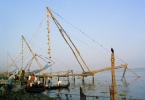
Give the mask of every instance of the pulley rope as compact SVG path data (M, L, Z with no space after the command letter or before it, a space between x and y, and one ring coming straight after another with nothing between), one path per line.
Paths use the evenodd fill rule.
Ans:
M110 55L107 54L99 50L98 50L90 45L78 39L79 38L73 37L78 41L91 48L96 51L96 49L99 53L100 52L105 55L109 57ZM106 61L107 63L107 60ZM101 64L101 66L102 66L102 65Z
M38 37L37 33L39 32L43 22L44 22L44 19L46 15L46 13L45 13L37 29L34 33L34 34L30 40L29 42L31 42L33 38L35 39L35 42ZM36 38L34 38L35 36ZM37 36L36 37L36 35L37 35ZM33 41L33 43L34 43L34 42Z
M46 13L45 13L38 27L34 33L32 37L29 41L28 43L30 44L31 42L31 46L35 46L33 45L37 42L36 41L38 38L40 34L38 34L44 21L44 19L46 15ZM25 62L28 57L30 53L29 49L26 53L25 49L26 51L27 46L26 45L23 51L25 51L25 54L26 55L28 56L25 56L25 57L24 62ZM28 40L28 39L27 38L27 40ZM32 40L33 40L33 41L32 42Z
M63 65L67 68L72 69L70 67L64 64L64 63L57 59L53 56L51 54L51 58L55 59L57 61ZM39 49L46 53L46 51L39 47ZM45 58L50 60L52 60L46 57Z
M70 67L66 65L62 62L61 62L57 59L51 55L51 57L66 67L70 69L72 69ZM35 46L45 53L48 52L46 51L38 46L38 45L35 44L34 46ZM49 58L45 57L46 58L50 60ZM26 38L25 38L26 40L28 39Z
M95 43L97 44L105 50L110 53L111 53L110 50L107 49L102 45L89 36L86 34L84 33L86 32L84 32L80 29L75 26L65 19L58 14L52 10L50 8L51 11L63 20L69 24L81 33L91 40ZM124 63L127 63L124 61L120 58L115 55L116 59L117 58Z
M51 57L57 61L62 64L66 67L70 69L70 67L61 62L57 59L51 55ZM39 49L46 53L46 51L39 47ZM46 57L45 58L50 60L52 60Z

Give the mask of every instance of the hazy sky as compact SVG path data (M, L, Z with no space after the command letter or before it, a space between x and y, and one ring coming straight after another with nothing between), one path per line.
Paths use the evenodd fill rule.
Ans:
M47 52L48 47L47 44L47 27L48 27L46 22L47 18L46 13L46 7L48 7L55 12L54 15L58 21L71 38L74 43L80 52L83 58L91 70L96 69L104 68L110 66L110 50L113 46L115 53L116 57L116 65L127 63L129 68L144 68L145 66L145 29L145 0L0 0L0 55L0 65L1 69L6 68L8 62L13 62L7 56L7 51L14 60L21 52L21 36L23 35L26 39L29 42L37 30L37 34L39 34L36 39L35 45L30 45L34 52L39 55L43 55L48 57ZM52 67L53 71L73 69L74 70L81 70L81 68L74 57L73 53L71 51L61 36L55 24L51 19L50 25L51 35L51 51L52 59L55 63ZM31 53L28 54L24 54L24 57L29 56L31 59L32 55ZM20 63L22 58L20 56L16 63L19 62ZM46 65L43 61L42 66ZM26 65L28 61L26 61L24 66ZM17 65L21 68L21 64ZM42 26L38 29L39 25Z

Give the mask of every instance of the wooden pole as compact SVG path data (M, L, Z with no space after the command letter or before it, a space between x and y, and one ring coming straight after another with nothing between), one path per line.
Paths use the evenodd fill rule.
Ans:
M84 76L82 76L82 82L84 82Z
M58 82L59 80L59 75L58 77Z
M115 71L115 67L114 69L115 65L115 61L114 52L113 48L111 48L111 53L112 51L111 56L111 65L112 79L112 90L113 94L112 92L111 94L110 97L111 95L111 100L118 100L117 89L116 82Z
M75 81L75 75L73 71L74 70L71 70L73 79L74 79L74 83Z
M124 67L124 70L122 78L125 76L126 68L128 67Z
M81 86L80 88L80 100L86 100L86 96L83 92Z
M127 69L131 71L133 73L138 76L139 79L141 76L137 74L127 67Z
M94 82L94 73L92 76L92 82Z
M75 74L74 76L74 83L75 81Z
M67 73L68 81L69 83L69 75Z
M72 76L73 79L73 70L71 70Z

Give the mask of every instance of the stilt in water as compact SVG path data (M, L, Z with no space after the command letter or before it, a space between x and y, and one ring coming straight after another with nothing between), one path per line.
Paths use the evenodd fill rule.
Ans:
M83 92L81 86L80 88L80 100L86 100L86 96Z
M112 81L112 85L109 87L110 91L110 100L118 100L117 89L116 82L115 71L115 67L114 69L115 65L115 61L114 52L113 48L111 48L111 53L112 51L111 58L111 67Z
M94 82L94 74L92 74L92 82Z
M84 76L82 76L82 82L84 82Z
M124 78L127 66L123 68L125 69L124 70L122 78Z
M58 77L58 82L59 80L59 75Z

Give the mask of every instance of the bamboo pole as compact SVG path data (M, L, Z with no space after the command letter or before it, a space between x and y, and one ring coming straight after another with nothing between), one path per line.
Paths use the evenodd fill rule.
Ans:
M127 69L131 71L133 73L138 76L139 79L141 76L137 74L127 67Z
M92 74L92 82L94 82L94 74Z
M126 68L128 67L124 67L124 70L122 78L125 76Z
M115 71L115 67L114 69L115 65L115 61L114 52L113 48L111 48L112 53L111 54L111 65L112 79L112 87L111 92L112 90L110 97L111 95L110 99L113 100L118 100L117 89L116 82Z

